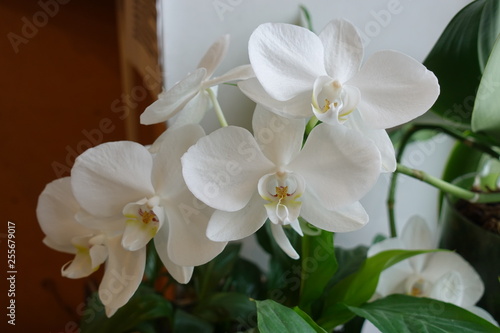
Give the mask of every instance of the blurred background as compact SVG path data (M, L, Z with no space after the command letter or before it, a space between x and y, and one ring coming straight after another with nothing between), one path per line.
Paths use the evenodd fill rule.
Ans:
M136 87L134 96L122 92L122 82L116 0L92 0L26 1L4 0L0 4L0 149L1 154L0 181L2 186L0 208L0 332L76 332L85 297L100 279L99 273L89 279L72 280L61 277L60 268L73 257L47 248L42 242L43 236L36 219L36 207L38 196L47 184L57 178L67 176L76 156L90 147L104 142L127 139L130 135L125 107L129 105L142 109L154 100ZM7 295L7 221L15 222L16 269L15 294L16 314L15 327L7 324L6 307L10 304ZM155 136L154 129L139 126L138 118L133 114L133 122L137 128L132 131L134 138L143 143L150 143ZM142 82L133 78L137 87L142 87Z

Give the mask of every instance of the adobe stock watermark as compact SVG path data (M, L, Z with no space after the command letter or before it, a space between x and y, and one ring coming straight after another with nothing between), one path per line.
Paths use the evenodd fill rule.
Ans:
M237 6L238 6L244 1L242 0L213 0L212 5L218 16L221 22L224 21L226 13L233 12Z
M99 122L97 128L87 129L80 131L84 138L77 143L75 147L69 145L65 146L66 154L64 162L56 161L51 162L51 166L57 178L69 175L75 159L87 149L98 145L104 142L105 135L114 132L116 128L116 124L109 117L104 117ZM156 79L157 75L152 68L148 66L145 69L147 73L143 79L143 84L132 87L130 91L126 93L122 93L120 97L112 101L110 105L110 110L113 114L117 114L119 120L124 121L129 115L129 110L134 109L149 96L148 91L155 91L161 84L160 80Z
M62 5L68 4L71 0L41 0L37 3L40 9L33 14L31 18L24 16L20 19L23 24L19 33L10 32L6 35L15 53L19 53L21 45L25 45L29 43L29 41L36 37L40 29L44 27L48 24L49 20L58 14Z
M360 35L362 42L363 46L365 47L375 38L380 35L383 30L389 26L394 16L402 13L403 9L400 0L389 0L387 3L386 8L378 10L370 10L370 16L373 18L364 25L363 29L359 28L358 31Z

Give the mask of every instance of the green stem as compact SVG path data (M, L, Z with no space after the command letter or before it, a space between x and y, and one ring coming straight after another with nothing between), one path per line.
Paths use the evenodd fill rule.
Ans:
M215 94L211 88L207 88L206 90L209 96L214 108L214 110L218 118L221 127L227 127L228 125L219 103Z
M456 197L476 203L485 203L500 202L500 193L479 193L467 190L460 187L447 182L439 178L430 175L420 170L412 169L403 165L398 164L396 172L401 173L424 182L437 188L444 192L448 193Z
M441 132L450 136L462 143L473 148L490 155L496 158L500 158L500 154L488 145L474 138L452 128L435 124L414 124L405 132L401 140L399 148L396 157L396 161L400 163L406 147L413 135L422 130L433 130ZM391 237L396 237L397 235L394 210L395 202L395 196L397 183L398 171L392 174L387 202L389 221L390 231Z

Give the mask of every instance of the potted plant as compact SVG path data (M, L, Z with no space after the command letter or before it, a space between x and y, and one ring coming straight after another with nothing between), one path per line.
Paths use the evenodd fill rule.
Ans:
M435 74L413 59L395 51L381 51L362 64L363 44L355 26L344 20L332 20L319 35L302 26L269 22L256 28L249 40L250 65L242 65L218 77L212 76L227 51L229 36L221 36L202 57L198 67L161 96L141 115L141 124L160 123L177 115L173 125L149 147L126 141L103 143L78 156L70 176L48 184L40 196L37 213L48 247L75 255L62 269L62 275L72 278L86 277L103 265L105 270L97 292L88 298L81 322L81 332L333 332L359 332L365 319L382 331L398 333L420 329L432 332L454 331L459 327L469 331L500 332L499 327L470 311L462 302L432 296L454 292L472 283L482 284L474 270L456 253L415 244L372 252L365 245L350 250L334 247L334 233L357 230L369 219L359 200L373 185L381 173L406 174L459 197L480 202L500 201L495 193L479 194L448 182L450 174L464 171L451 168L444 180L396 163L414 133L425 128L444 132L486 153L494 153L497 125L482 116L494 101L486 98L475 105L472 126L464 118L459 126L411 124L403 129L397 157L386 130L409 122L433 107L440 110L439 88ZM460 42L457 49L448 46L465 37L460 21L472 22L489 32L499 12L495 1L475 1L459 13L426 61L429 68L443 61L452 67L447 51L460 59L469 46ZM381 299L375 295L381 278L386 285L392 281L383 272L409 262L422 262L422 257L445 268L448 258L462 265L454 274L444 274L431 289L423 276L404 277L405 295L385 294ZM253 115L253 132L227 124L216 94L217 84L233 84L258 104ZM267 271L240 256L238 240L254 233L270 260ZM479 89L499 72L497 48L487 43L489 57ZM198 122L210 108L215 111L222 128L206 135ZM443 99L450 98L446 91L456 91L456 79L442 81ZM441 65L435 67L438 78L447 76ZM381 239L375 239L373 247L380 247ZM302 8L305 19L311 19L306 9ZM382 242L397 243L392 237ZM412 239L411 232L400 237Z

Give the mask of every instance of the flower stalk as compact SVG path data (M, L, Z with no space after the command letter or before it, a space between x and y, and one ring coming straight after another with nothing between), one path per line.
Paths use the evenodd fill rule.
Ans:
M206 91L208 94L213 106L215 112L218 118L221 127L227 127L228 125L223 112L221 108L217 98L215 94L211 88L207 88Z

